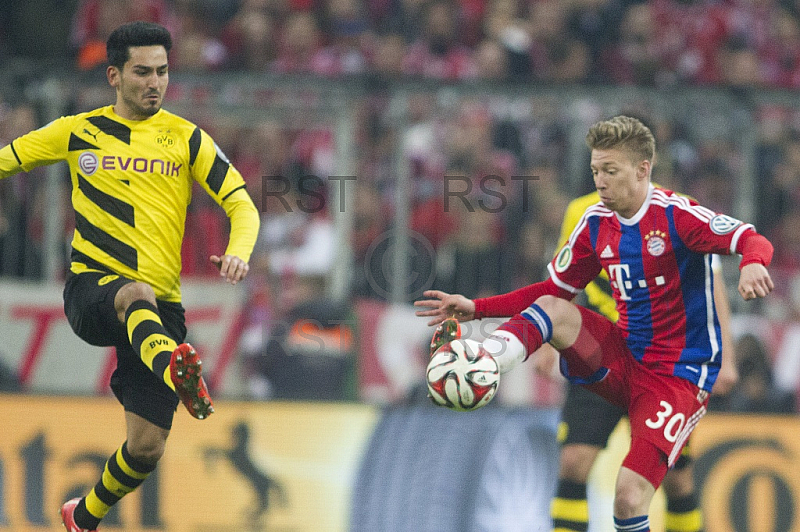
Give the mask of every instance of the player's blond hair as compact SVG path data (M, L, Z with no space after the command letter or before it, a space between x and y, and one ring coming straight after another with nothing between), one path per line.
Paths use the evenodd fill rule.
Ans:
M592 150L624 149L632 155L636 162L647 160L653 163L655 155L655 139L650 129L639 120L635 118L620 115L607 120L598 122L591 126L586 137L586 144Z

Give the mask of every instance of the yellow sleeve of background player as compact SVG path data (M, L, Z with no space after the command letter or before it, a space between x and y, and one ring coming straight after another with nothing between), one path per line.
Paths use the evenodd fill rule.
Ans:
M566 243L585 211L589 206L595 203L590 201L592 194L571 200L568 205L565 212L560 231L559 242L560 246Z
M585 291L589 305L595 308L600 313L607 317L614 322L618 319L619 315L616 309L616 303L612 296L606 291L601 288L597 280L595 280L585 287Z
M603 281L593 281L586 286L584 290L587 297L588 304L613 321L618 320L618 313L616 309L616 303L610 293L610 287L605 291L600 285L607 285L607 274L602 270L599 276ZM599 201L599 195L594 192L575 199L570 202L566 209L560 232L560 245L566 243L587 208Z
M13 175L22 171L21 163L17 158L16 154L15 154L11 144L9 144L0 149L0 178L4 178Z

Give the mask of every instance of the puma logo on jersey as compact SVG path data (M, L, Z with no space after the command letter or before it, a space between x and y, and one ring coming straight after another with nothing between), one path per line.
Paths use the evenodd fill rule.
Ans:
M83 131L83 133L85 133L90 136L97 142L97 134L98 136L100 132L98 129L98 132L93 134L88 129L84 128Z

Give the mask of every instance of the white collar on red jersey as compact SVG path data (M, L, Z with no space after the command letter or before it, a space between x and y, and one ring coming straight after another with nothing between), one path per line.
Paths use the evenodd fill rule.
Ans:
M648 192L644 202L640 208L634 216L630 218L625 218L616 212L614 213L621 224L631 226L640 222L649 208L655 188L651 182L648 188Z

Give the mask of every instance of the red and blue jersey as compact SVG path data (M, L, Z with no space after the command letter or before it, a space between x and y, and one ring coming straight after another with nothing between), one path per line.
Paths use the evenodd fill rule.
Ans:
M604 270L608 275L619 315L617 326L621 328L630 351L637 360L657 373L679 376L710 392L718 372L721 359L721 334L713 297L712 254L730 254L735 252L740 238L746 231L754 231L753 227L729 216L716 213L668 190L651 186L645 203L631 219L625 219L599 203L588 208L569 238L549 266L552 281L560 288L575 295Z

